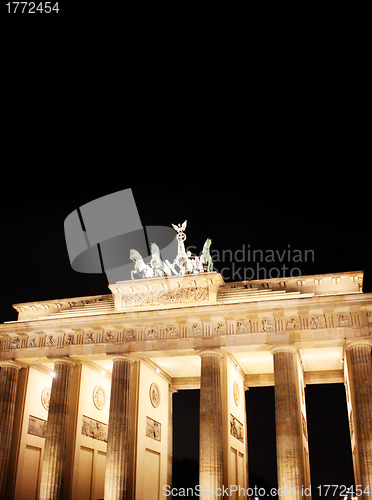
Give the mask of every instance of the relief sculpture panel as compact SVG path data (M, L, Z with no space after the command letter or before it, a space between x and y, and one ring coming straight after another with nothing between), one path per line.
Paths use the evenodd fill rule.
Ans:
M102 441L107 442L108 425L98 421L86 416L83 416L82 435L83 435Z
M158 441L161 441L161 423L158 422L149 417L147 417L146 434L146 436Z
M45 438L45 436L47 421L43 419L30 415L29 414L28 434L29 434L40 437Z
M168 292L169 291L154 291L134 294L122 295L121 300L121 307L123 308L138 307L148 305L176 304L183 303L203 301L208 300L209 296L208 288L196 287L187 287Z
M244 442L243 431L243 424L231 414L230 415L230 434L237 439L242 442Z

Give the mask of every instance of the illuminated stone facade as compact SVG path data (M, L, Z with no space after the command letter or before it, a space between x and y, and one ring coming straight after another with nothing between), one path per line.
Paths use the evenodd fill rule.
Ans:
M222 486L237 485L248 489L248 447L244 391L252 387L275 385L278 478L279 488L297 488L297 498L301 498L301 489L311 484L305 398L306 384L345 383L356 483L365 486L372 484L372 294L362 293L363 272L357 272L228 283L216 272L118 282L110 287L112 294L14 305L19 315L18 320L0 325L0 410L1 414L0 483L2 498L19 500L30 499L113 499L150 500L163 498L163 487L171 485L172 441L172 394L179 390L200 389L200 485L216 490Z

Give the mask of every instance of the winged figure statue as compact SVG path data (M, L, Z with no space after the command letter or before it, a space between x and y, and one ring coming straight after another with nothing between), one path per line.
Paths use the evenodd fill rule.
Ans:
M177 239L180 240L184 241L186 240L186 236L184 232L186 228L187 224L187 220L185 220L183 224L178 224L177 226L173 224L172 223L172 227L177 231Z

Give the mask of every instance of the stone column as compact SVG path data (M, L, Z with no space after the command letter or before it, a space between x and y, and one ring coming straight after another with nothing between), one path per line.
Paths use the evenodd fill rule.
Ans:
M134 361L128 357L124 356L114 358L113 365L110 404L107 450L105 484L105 500L129 500L129 492L128 469L130 450L130 414L131 410L130 393L132 374L132 365Z
M7 499L5 490L10 451L12 434L15 408L18 374L20 367L10 360L6 362L0 362L0 377L0 500Z
M248 444L248 433L247 416L246 395L246 390L249 390L249 388L243 381L244 392L243 392L244 414L245 418L244 422L245 434L245 448L246 464L246 468L245 472L246 476L246 487L248 490L249 486L249 465Z
M221 362L222 354L217 351L204 351L200 353L201 359L201 376L200 399L200 454L199 477L199 483L202 488L210 489L210 493L206 492L206 498L215 499L219 499L217 489L223 487L223 442L222 409L221 370L220 366Z
M60 500L61 494L65 464L68 419L69 413L69 400L71 385L71 376L74 363L67 359L59 359L54 361L54 377L52 382L50 402L46 432L41 477L40 495L39 500Z
M360 342L352 342L347 346L348 350L348 364L350 369L349 374L352 380L351 387L351 397L354 403L354 408L355 430L358 453L361 485L364 492L368 485L371 490L372 483L372 370L371 345L368 341L364 343ZM367 494L361 498L371 498Z
M167 479L167 485L172 486L172 472L173 450L173 394L178 391L170 387L169 388L169 392L168 413L168 456Z
M284 494L278 497L286 499L286 488L292 488L291 499L303 499L302 487L305 483L305 479L303 459L302 429L300 419L300 403L299 396L296 351L290 347L276 347L271 350L274 358L275 400L276 442L277 452L278 486Z

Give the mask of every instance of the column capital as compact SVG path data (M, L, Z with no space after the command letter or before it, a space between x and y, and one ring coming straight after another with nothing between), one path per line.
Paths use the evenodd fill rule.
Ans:
M18 370L22 368L22 366L15 362L11 360L0 360L0 367L10 367L18 369Z
M134 358L130 355L125 355L125 354L123 355L118 355L113 357L112 359L113 363L115 361L128 361L133 364L138 360Z
M221 350L217 349L206 349L198 352L198 355L201 357L205 356L210 355L218 356L221 360L224 356L224 354Z
M357 346L364 347L372 347L372 339L354 339L346 342L345 349L345 350L349 350L353 348L354 347L359 347Z
M58 363L62 363L67 364L71 366L75 366L76 362L75 362L68 357L63 357L59 358L56 358L51 360L54 364Z
M296 354L298 351L298 349L293 345L278 345L270 347L270 351L273 356L276 352L288 351L294 353L292 354Z

